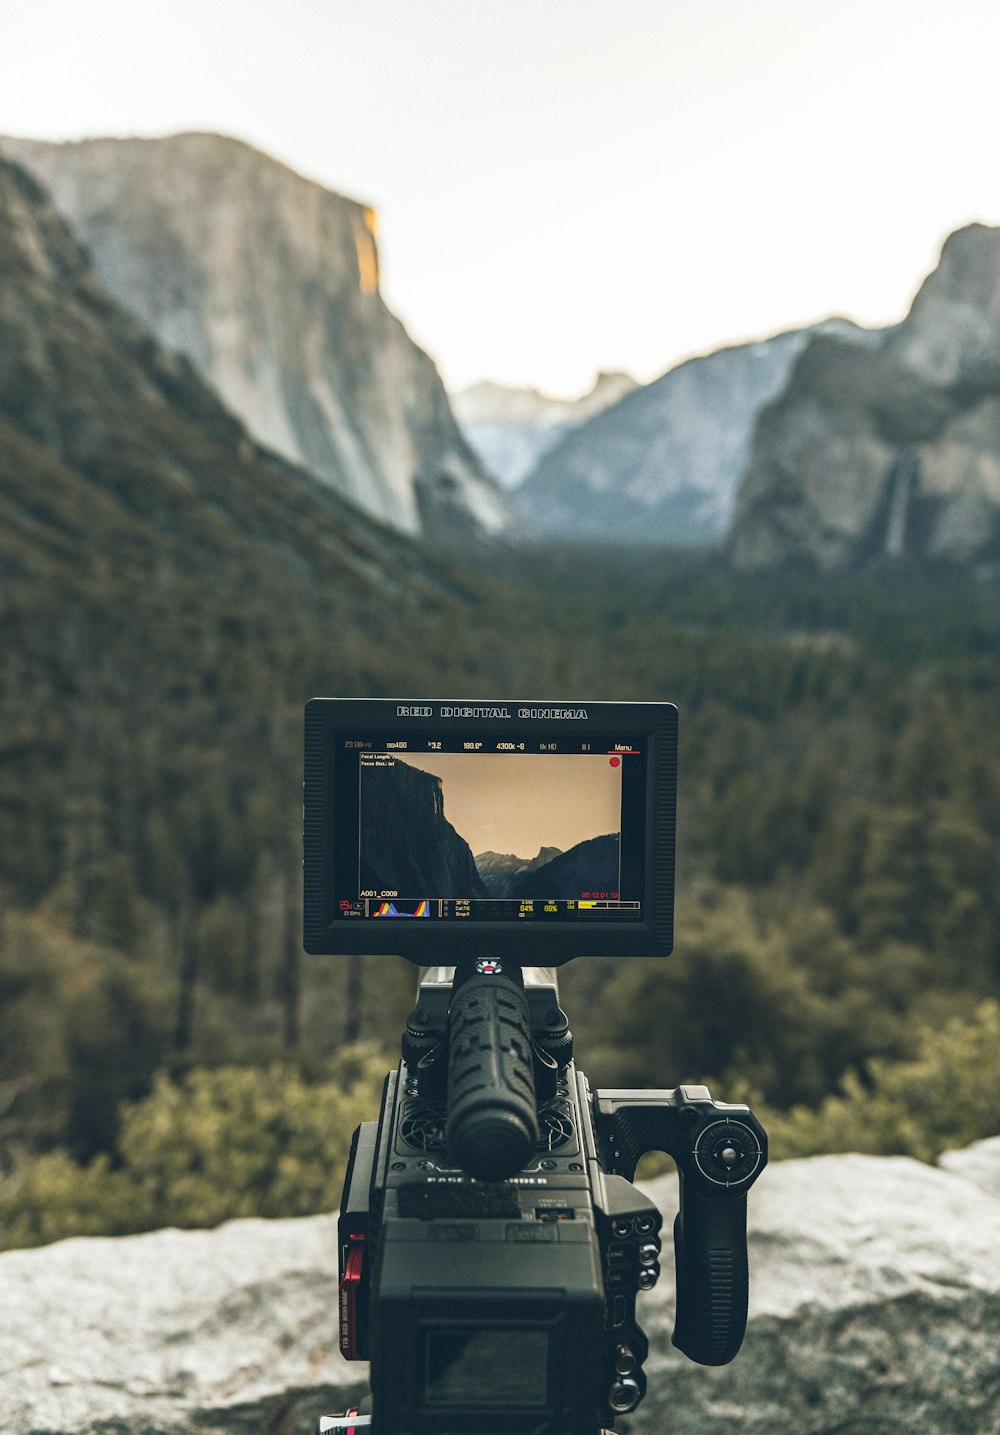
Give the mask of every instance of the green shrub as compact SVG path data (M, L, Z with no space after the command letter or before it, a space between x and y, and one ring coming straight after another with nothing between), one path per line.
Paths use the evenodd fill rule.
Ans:
M580 973L568 972L566 1005L581 1038L578 1050L588 1074L597 1085L642 1087L714 1079L722 1096L739 1084L754 1090L772 1106L817 1105L850 1067L857 1067L873 1055L900 1060L915 1048L909 1012L926 987L930 958L904 943L886 944L875 959L842 934L832 913L805 903L789 911L772 899L739 888L700 884L680 902L677 948L668 962L619 964L588 1011L579 998Z
M265 1069L233 1067L194 1070L178 1082L159 1074L149 1097L123 1107L118 1166L105 1154L82 1166L63 1149L33 1157L18 1153L0 1191L0 1248L38 1245L73 1235L122 1234L167 1225L207 1227L237 1216L288 1217L337 1208L351 1135L359 1122L377 1116L387 1059L372 1045L346 1047L310 1081L297 1066L274 1064ZM839 1094L829 1096L817 1107L799 1105L784 1113L751 1098L769 1134L772 1159L845 1151L909 1155L928 1162L945 1150L1000 1132L1000 1002L982 1001L970 1019L950 1018L938 1029L923 1028L914 1057L904 1060L875 1059L843 1078Z
M152 1228L156 1223L145 1192L126 1170L114 1170L106 1153L98 1156L88 1165L80 1165L66 1150L60 1149L33 1158L15 1152L12 1173L0 1189L0 1250L41 1245L73 1236L118 1235Z
M831 1152L855 1151L878 1154L905 1154L929 1162L946 1149L959 1147L1000 1132L1000 1004L993 999L980 1003L970 1021L951 1017L940 1030L924 1029L913 1059L895 1062L874 1059L865 1066L863 1077L852 1071L842 1081L840 1094L828 1096L816 1110L800 1105L787 1112L764 1111L761 1116L768 1131L772 1156L777 1159Z
M309 1081L298 1067L276 1063L265 1069L226 1067L194 1070L178 1082L160 1073L149 1096L122 1109L118 1167L104 1154L81 1166L62 1149L33 1158L21 1154L0 1190L0 1247L36 1245L77 1234L120 1234L162 1226L207 1227L237 1216L288 1217L337 1208L352 1132L361 1121L377 1117L387 1059L372 1046L360 1045L345 1049L325 1065L319 1080Z
M160 1075L150 1098L124 1110L120 1146L125 1167L148 1197L158 1223L206 1227L236 1216L292 1216L337 1208L351 1136L359 1121L376 1118L387 1062L368 1048L352 1048L333 1060L325 1080L310 1085L298 1069L276 1064L264 1070L234 1067L194 1071L179 1085Z

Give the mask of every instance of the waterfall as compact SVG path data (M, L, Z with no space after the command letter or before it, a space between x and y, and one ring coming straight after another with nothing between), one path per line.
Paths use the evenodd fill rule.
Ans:
M885 548L886 555L893 559L901 558L905 550L908 518L911 502L919 477L919 458L914 452L907 450L899 457L890 475L890 488L886 529Z

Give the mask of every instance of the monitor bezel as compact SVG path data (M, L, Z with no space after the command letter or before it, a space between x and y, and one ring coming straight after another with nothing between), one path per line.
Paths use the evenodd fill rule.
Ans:
M304 851L304 949L312 955L397 955L420 965L451 965L470 957L501 957L524 966L559 966L578 956L666 956L672 951L676 828L677 709L672 703L648 702L626 703L508 699L495 700L314 698L305 706ZM569 729L587 739L613 738L627 731L647 743L644 908L641 920L615 926L578 918L569 924L466 921L405 922L343 921L332 918L335 813L334 747L338 734L370 733L373 738L432 733L443 726L501 740L515 729L530 733ZM511 718L442 716L446 712L509 712ZM516 716L525 709L563 714L560 718Z

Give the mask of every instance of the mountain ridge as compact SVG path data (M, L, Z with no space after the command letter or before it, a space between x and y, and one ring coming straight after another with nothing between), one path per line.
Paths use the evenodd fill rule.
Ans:
M542 846L534 858L526 859L511 853L503 854L490 851L475 854L474 858L477 870L492 897L499 898L508 897L515 882L524 875L534 871L550 862L562 852L560 848Z
M303 177L244 142L200 132L155 139L94 139L65 144L0 137L0 150L27 166L51 193L56 205L90 255L104 291L139 317L166 347L185 355L260 443L319 477L385 523L413 535L468 530L496 535L519 528L517 518L462 438L432 360L414 344L380 298L375 211Z
M513 899L542 897L558 899L577 900L585 893L617 891L619 880L620 833L612 833L582 840L529 873L522 874L512 884L509 895Z
M878 348L864 352L830 336L813 339L799 356L782 395L760 414L749 464L737 498L726 554L736 568L749 571L801 562L827 572L902 561L996 564L1000 555L1000 230L975 223L947 237L937 268L924 280L905 319L891 330Z
M133 317L108 298L97 283L87 257L54 208L46 191L24 168L0 157L0 412L24 436L137 515L159 523L158 535L167 541L185 526L195 546L223 552L224 540L241 548L250 534L286 573L310 577L337 532L336 563L358 573L366 570L391 588L399 586L408 569L430 576L433 561L303 471L255 443L238 418L228 411L184 358L164 347ZM198 525L186 523L198 511Z
M380 893L391 890L402 898L445 897L479 898L487 896L487 888L478 872L470 846L445 816L441 778L412 763L391 759L362 768L360 887Z
M624 542L719 543L727 527L758 412L780 392L796 357L816 331L844 333L862 346L873 342L868 332L846 320L831 319L818 326L779 333L761 341L732 345L682 362L648 385L637 389L566 435L542 457L512 497L538 532L549 537Z
M512 388L486 380L452 395L452 407L465 435L489 471L493 472L506 489L516 489L545 453L559 443L565 435L615 403L640 385L628 374L615 371L600 371L590 391L575 399L558 399L530 387Z

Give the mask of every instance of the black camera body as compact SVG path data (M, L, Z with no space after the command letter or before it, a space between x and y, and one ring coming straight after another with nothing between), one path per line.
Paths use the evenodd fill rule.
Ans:
M673 1229L678 1293L673 1343L698 1362L713 1366L731 1361L742 1341L747 1311L746 1193L766 1161L766 1137L747 1107L714 1102L705 1086L683 1086L674 1090L592 1092L570 1056L571 1042L554 983L540 982L524 990L539 1071L538 1136L520 1170L502 1182L472 1177L449 1149L447 1096L440 1081L447 1030L447 984L423 983L404 1041L405 1058L387 1080L380 1119L361 1125L352 1146L339 1225L342 1353L349 1359L371 1359L375 1429L414 1435L481 1435L530 1430L535 1435L593 1435L638 1404L645 1392L648 1343L636 1315L637 1295L652 1288L660 1275L662 1214L631 1182L637 1161L649 1149L673 1155L680 1173L681 1207ZM500 986L506 975L493 964L479 980Z
M646 1392L647 1339L636 1317L636 1294L652 1288L660 1275L660 1212L629 1180L645 1151L667 1151L680 1167L680 1211L673 1229L677 1276L676 1346L702 1365L722 1365L737 1355L747 1320L746 1193L766 1162L766 1136L747 1107L716 1103L705 1086L681 1086L673 1091L592 1091L571 1058L571 1041L553 982L525 988L538 1082L538 1136L523 1165L503 1182L471 1177L451 1151L442 1051L448 1031L448 983L423 983L405 1037L406 1056L387 1080L379 1122L364 1122L354 1138L340 1214L340 1341L346 1359L371 1359L374 1430L410 1435L497 1435L501 1432L567 1435L596 1432L636 1406ZM465 982L506 983L504 966L489 962L489 973L476 973Z
M667 955L672 945L677 712L671 705L318 699L307 705L304 825L305 946L311 953L398 953L418 964L440 963L421 982L397 1069L387 1077L379 1119L361 1124L353 1139L340 1216L340 1343L345 1358L371 1361L372 1411L321 1421L320 1431L409 1435L597 1435L642 1400L648 1343L636 1316L636 1298L660 1276L662 1216L631 1182L640 1156L656 1149L674 1157L680 1179L680 1207L673 1233L677 1304L673 1343L706 1366L727 1363L741 1346L747 1314L746 1194L767 1161L766 1135L747 1107L715 1102L706 1087L592 1092L575 1063L568 1021L560 1006L554 967L578 955Z

